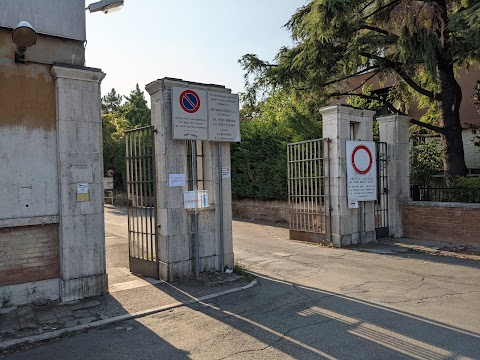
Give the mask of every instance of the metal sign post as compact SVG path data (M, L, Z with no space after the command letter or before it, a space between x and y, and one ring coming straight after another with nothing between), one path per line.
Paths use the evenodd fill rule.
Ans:
M200 252L198 230L198 206L195 206L194 213L195 248L195 264L196 278L199 279L200 275L200 258L199 260ZM198 190L198 181L197 158L197 143L194 139L192 142L192 167L193 185L193 189L196 193Z
M222 145L219 141L218 146L218 160L219 182L219 198L220 232L220 251L221 273L223 274L225 270L224 261L224 225L223 202L223 186L222 163Z

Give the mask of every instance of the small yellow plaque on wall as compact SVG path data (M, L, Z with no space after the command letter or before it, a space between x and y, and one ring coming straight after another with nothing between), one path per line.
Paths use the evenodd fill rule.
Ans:
M87 194L81 193L82 194L77 194L76 197L76 201L79 202L83 202L90 201L88 192Z
M86 183L78 183L77 186L76 202L83 202L90 201L89 197L88 184Z

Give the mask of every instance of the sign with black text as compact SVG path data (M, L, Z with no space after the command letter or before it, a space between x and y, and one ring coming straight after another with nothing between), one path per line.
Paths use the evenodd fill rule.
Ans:
M347 190L347 195L349 204L354 204L359 201L375 201L377 198L377 180L376 157L376 147L374 141L346 141Z

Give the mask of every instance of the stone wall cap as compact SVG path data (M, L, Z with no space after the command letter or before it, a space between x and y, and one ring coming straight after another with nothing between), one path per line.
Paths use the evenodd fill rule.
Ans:
M106 75L100 69L68 64L55 63L51 70L52 74L54 75L55 79L60 78L72 79L77 80L85 81L96 82L100 83Z
M99 68L88 67L80 65L71 64L56 62L55 63L54 61L53 66L66 68L83 70L97 72L101 72L103 71Z
M22 218L0 219L0 228L22 227L27 226L45 225L50 224L55 224L59 223L59 215L48 215L46 216L28 217Z
M337 104L335 105L322 108L319 110L322 115L326 115L334 113L343 113L351 115L372 117L375 115L376 111L358 108L354 107L344 104Z
M158 79L150 83L145 86L146 91L151 95L161 90L170 89L175 86L192 88L202 90L222 92L227 93L231 93L231 89L229 89L222 85L214 84L209 84L196 82L186 81L182 79L167 77L160 79Z
M413 118L408 116L397 114L393 114L391 115L390 115L378 117L377 118L376 120L379 122L392 122L397 120L401 121L410 122L410 120Z

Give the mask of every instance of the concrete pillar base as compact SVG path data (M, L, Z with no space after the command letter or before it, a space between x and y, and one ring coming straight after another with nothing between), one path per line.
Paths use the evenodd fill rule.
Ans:
M89 297L94 296L103 295L108 292L108 276L109 275L105 274L98 275L67 280L60 280L60 300L63 302L78 300Z

